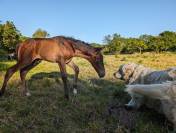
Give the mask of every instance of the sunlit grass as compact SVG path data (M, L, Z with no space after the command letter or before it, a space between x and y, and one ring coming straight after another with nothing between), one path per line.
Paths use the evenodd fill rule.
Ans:
M109 107L126 103L130 97L124 92L124 83L121 81L113 78L113 74L121 64L132 62L138 63L156 69L165 69L169 67L176 66L176 59L175 61L176 54L172 53L161 53L163 54L148 53L144 54L122 55L105 55L104 62L106 71L106 75L103 79L99 79L95 71L90 64L86 60L79 58L74 59L75 63L80 67L80 72L78 86L78 95L74 96L72 93L70 101L66 101L63 96L64 94L62 81L60 77L58 64L50 63L44 61L27 74L28 87L32 95L31 97L22 97L20 94L20 82L19 73L14 74L8 85L7 90L4 96L0 98L0 132L52 132L104 132L125 132L131 130L134 132L168 132L167 125L163 128L164 121L162 124L156 119L150 119L153 114L153 111L147 112L132 112L130 114L124 110L113 109L111 115L109 112ZM7 68L15 64L15 61L0 61L0 86L2 85L3 77ZM70 84L72 83L74 72L68 66L67 70ZM129 126L131 123L133 126ZM133 114L135 118L133 119ZM127 121L122 119L127 119Z

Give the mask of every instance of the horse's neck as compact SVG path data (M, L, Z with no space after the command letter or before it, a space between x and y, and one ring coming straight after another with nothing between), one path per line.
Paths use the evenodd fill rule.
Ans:
M90 46L84 45L86 46L83 45L81 46L75 46L75 56L80 57L87 59L89 58L93 51L93 50Z

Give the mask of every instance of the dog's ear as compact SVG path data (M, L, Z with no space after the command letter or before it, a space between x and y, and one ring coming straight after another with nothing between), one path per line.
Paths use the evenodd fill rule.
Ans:
M134 63L129 63L124 65L123 65L122 69L123 75L123 79L127 82L125 83L131 84L132 82L130 81L133 81L133 75L135 71L135 69L136 69L138 65Z
M166 71L168 71L168 75L174 79L176 79L176 68L174 67L175 68L171 68Z
M124 74L123 78L127 81L129 80L130 76L131 75L133 70L130 64L127 64L122 67L123 76Z
M136 64L132 63L128 63L130 64L125 64L122 68L123 72L128 72L131 71L129 72L134 71Z

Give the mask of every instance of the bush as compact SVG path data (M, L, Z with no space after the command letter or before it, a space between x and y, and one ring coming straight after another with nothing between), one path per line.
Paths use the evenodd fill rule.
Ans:
M2 49L0 49L0 56L5 55L7 55L7 51L6 51Z
M5 59L7 59L7 53L8 55L7 51L6 51L2 49L0 49L0 60Z

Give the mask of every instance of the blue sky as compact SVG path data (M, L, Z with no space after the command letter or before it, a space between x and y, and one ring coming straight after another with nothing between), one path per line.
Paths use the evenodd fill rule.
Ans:
M89 42L94 42L101 43L105 35L111 34L118 33L126 37L137 37L142 34L149 34L156 35L161 32L165 30L169 30L176 31L176 0L0 0L0 19L3 23L8 20L13 21L16 26L21 32L22 34L27 36L31 36L36 29L41 28L47 31L51 36L62 35L70 36Z

